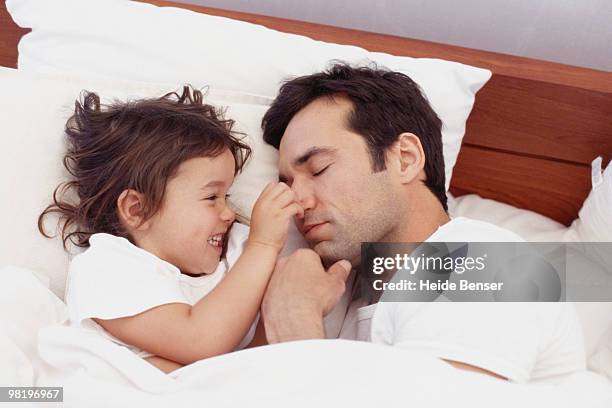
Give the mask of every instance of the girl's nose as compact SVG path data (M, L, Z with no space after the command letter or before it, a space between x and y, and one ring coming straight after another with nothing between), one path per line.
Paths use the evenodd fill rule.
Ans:
M221 220L229 224L233 223L235 219L235 212L231 209L229 205L226 204L225 208L222 211L220 215Z

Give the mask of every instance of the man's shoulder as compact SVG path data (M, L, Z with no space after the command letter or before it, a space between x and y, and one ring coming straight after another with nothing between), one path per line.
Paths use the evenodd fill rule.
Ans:
M427 241L434 242L524 242L526 241L513 232L490 223L463 217L456 217L440 227L429 237Z

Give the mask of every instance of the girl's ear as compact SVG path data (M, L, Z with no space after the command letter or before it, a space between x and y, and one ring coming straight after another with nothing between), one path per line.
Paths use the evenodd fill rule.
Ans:
M127 189L122 192L117 200L118 215L121 221L128 230L129 231L142 229L146 229L148 223L143 223L144 217L143 208L144 210L144 195L132 189Z

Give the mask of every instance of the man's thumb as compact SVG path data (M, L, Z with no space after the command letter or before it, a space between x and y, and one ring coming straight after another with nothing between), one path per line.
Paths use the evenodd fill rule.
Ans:
M332 265L327 272L332 275L334 275L341 279L344 283L348 277L351 271L352 266L349 261L345 260L340 260Z

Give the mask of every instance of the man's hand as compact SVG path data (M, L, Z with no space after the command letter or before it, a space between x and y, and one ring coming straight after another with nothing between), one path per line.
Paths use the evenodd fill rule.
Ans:
M279 259L268 286L262 305L262 313L267 337L269 344L294 340L320 338L324 338L323 317L333 309L340 299L345 290L345 282L351 270L351 264L345 260L338 261L326 271L323 267L320 258L314 251L307 249L299 249L287 258Z

